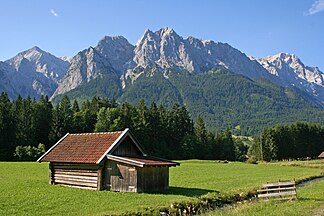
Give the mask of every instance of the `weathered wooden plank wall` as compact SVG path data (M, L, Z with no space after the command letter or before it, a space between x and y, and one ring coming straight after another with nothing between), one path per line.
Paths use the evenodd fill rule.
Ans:
M137 186L137 191L140 192L145 192L160 191L167 190L169 187L169 168L167 167L145 167L143 168L137 168L137 179L138 177Z
M130 156L134 156L141 155L141 153L140 151L129 137L126 137L120 145L114 150L112 154L120 156L126 156L126 155Z
M106 190L124 192L137 192L137 172L135 167L122 164L112 161L108 160L105 165L104 179L105 183L104 182L104 187Z

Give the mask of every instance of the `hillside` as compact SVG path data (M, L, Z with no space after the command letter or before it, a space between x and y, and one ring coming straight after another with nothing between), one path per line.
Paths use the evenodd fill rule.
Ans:
M118 78L115 74L103 74L100 79L95 79L90 82L84 83L83 84L68 92L64 94L61 94L55 97L52 101L53 103L57 103L58 102L66 95L71 99L76 99L80 102L84 101L85 100L90 99L95 96L103 97L111 99L115 99L119 98L122 93L122 88Z
M104 79L96 79L88 83L81 85L75 89L65 94L72 99L89 99L95 95L106 96L117 99L118 102L128 102L136 105L143 98L148 104L155 102L169 108L175 103L182 105L186 105L194 120L197 118L198 114L202 115L209 130L223 130L228 128L232 130L235 134L250 135L260 132L262 128L272 126L279 123L286 124L298 121L306 121L324 123L324 110L316 107L306 96L302 97L298 89L287 88L276 85L265 79L252 80L244 76L232 73L226 70L215 69L204 73L197 74L193 74L186 72L170 72L166 78L161 72L151 75L149 69L132 84L128 84L123 90L116 80L106 78ZM62 97L57 97L53 102L57 101ZM113 84L107 85L108 81Z
M141 97L148 101L158 101L164 104L171 105L171 101L186 105L194 120L200 114L201 114L210 130L220 130L229 128L234 130L235 134L250 135L258 132L264 127L271 126L280 123L284 124L299 121L323 122L324 111L310 104L308 100L300 96L296 90L278 86L264 79L260 79L255 81L241 75L234 74L223 70L213 70L208 72L199 74L181 73L171 73L168 80L160 76L144 77L139 78L131 87L127 89L119 100L137 103ZM155 85L150 85L150 83L155 83ZM168 98L169 100L163 99Z

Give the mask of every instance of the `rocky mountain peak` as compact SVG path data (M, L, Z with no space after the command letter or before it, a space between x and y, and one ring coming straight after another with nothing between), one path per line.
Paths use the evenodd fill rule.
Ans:
M169 28L162 28L155 32L149 31L151 30L146 30L144 34L136 44L134 51L135 55L133 61L139 66L144 68L150 65L155 64L159 67L163 69L187 69L191 71L193 70L192 65L187 65L190 64L186 59L188 57L185 51L185 47L183 38L178 35L173 29Z
M68 67L69 63L45 51L36 46L35 46L27 50L19 53L14 57L5 62L13 69L8 74L10 81L14 87L16 93L11 96L11 98L15 98L19 94L24 97L28 95L32 97L39 97L41 94L46 95L52 95L56 88L59 81L65 73Z
M160 32L164 34L165 33L166 34L170 34L175 33L176 34L173 28L167 27L165 27L160 29L156 32Z
M118 73L121 74L127 69L128 69L134 65L133 63L134 51L133 53L134 47L134 46L129 43L127 39L121 36L106 36L101 40L100 40L98 44L95 48L104 58L106 58Z
M45 53L45 51L44 51L40 48L37 46L35 46L26 51L33 51L41 53Z
M144 68L153 63L164 69L170 69L178 71L186 70L190 72L202 72L214 68L225 68L238 73L246 73L247 76L252 77L267 77L268 72L256 61L252 61L244 54L225 43L215 43L215 41L198 39L194 37L189 37L184 39L180 36L171 28L163 28L155 32L147 30L136 44L134 51L135 52L134 61L136 64Z
M281 85L289 86L293 86L305 91L313 95L321 101L324 101L324 74L315 67L305 66L298 57L294 54L280 53L273 56L269 56L264 58L258 59L261 65L271 73L277 77L277 79Z
M172 28L166 27L167 28L162 28L155 33L157 34L162 38L169 37L180 38L180 37Z
M47 53L39 48L40 47L35 46L21 53L25 53L22 55L29 60L31 60L35 61L40 60L43 55Z
M108 59L98 52L97 49L98 48L90 47L80 52L71 59L70 67L67 71L65 76L60 82L57 88L51 98L53 98L58 95L69 91L74 89L80 85L80 84L89 82L99 77L103 77L106 73L116 73Z
M276 61L280 61L284 62L288 64L298 64L302 66L303 68L304 66L304 65L301 61L295 54L283 53L279 53L273 56L269 56L265 58L269 58L272 62Z
M142 45L140 44L143 44L146 39L147 38L151 38L153 37L153 33L150 29L146 29L144 32L144 33L138 41L136 42L135 47L138 47Z
M27 59L32 62L34 63L38 62L42 60L42 58L47 58L45 57L52 55L49 53L44 51L38 47L36 46L33 47L25 51L19 53L14 57L8 60L7 62L10 62L18 60L23 58Z
M133 47L128 41L127 39L122 36L105 36L98 42L97 47L112 47L114 45L118 44L122 46L129 46Z
M53 82L58 83L65 73L68 67L69 62L63 60L43 50L36 46L31 48L18 54L14 57L6 61L10 65L14 67L18 71L25 73L40 73L49 78L52 79ZM27 60L32 65L25 69L21 64ZM26 65L26 62L23 64Z
M157 45L161 45L162 44L161 41L166 40L172 39L175 40L182 40L182 38L171 28L165 27L167 28L162 28L155 32L153 32L150 30L149 29L145 30L145 31L142 37L137 41L136 46L137 47L141 47L143 44L154 43Z
M171 43L175 44L175 43L183 40L183 38L176 33L172 28L163 28L154 33L161 39L160 45L161 43L161 46L166 45L167 45L167 41L168 42L174 41Z
M170 73L186 71L192 73L200 73L215 68L227 69L234 73L241 74L250 78L266 78L277 84L287 86L293 86L309 92L314 95L320 95L324 85L324 75L318 68L305 66L296 55L287 53L280 53L257 60L251 57L247 57L244 53L226 43L217 42L196 38L192 36L184 38L176 33L174 29L167 27L154 32L148 29L144 33L134 46L127 41L123 36L104 36L95 47L90 47L80 52L72 58L58 58L36 46L19 54L5 62L15 72L11 74L23 74L32 77L28 82L33 84L33 89L50 95L52 87L57 89L52 97L67 92L82 84L107 75L111 75L124 83L124 88L142 75L149 77L161 72L167 80ZM25 88L24 83L20 82L21 89ZM52 84L47 83L46 79L51 80ZM15 75L17 79L22 79L19 75ZM132 78L132 82L128 82L128 78Z
M95 71L99 68L111 67L110 65L98 51L93 47L89 47L89 48L79 52L78 54L74 56L71 60L70 66L65 77L70 74L79 74L78 80L79 79L81 79L77 82L81 82L82 80L86 80L88 81L95 77L92 77L97 75L92 72Z
M265 57L258 60L268 71L274 75L278 76L290 73L297 75L300 78L311 82L318 85L323 85L323 79L322 72L317 69L319 68L313 67L305 66L302 62L295 54L284 53L280 53L275 55Z

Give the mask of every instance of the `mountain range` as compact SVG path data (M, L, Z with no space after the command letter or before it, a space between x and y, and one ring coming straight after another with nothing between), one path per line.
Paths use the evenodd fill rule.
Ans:
M29 96L38 98L41 94L50 96L53 101L57 100L66 94L73 99L85 99L94 96L103 96L123 101L137 102L142 98L152 101L169 104L175 102L182 104L192 103L184 95L182 86L187 84L197 91L189 90L193 94L197 94L201 90L194 87L195 83L190 79L217 79L214 74L222 74L218 78L226 79L227 84L231 86L239 80L244 83L250 80L261 88L268 90L263 80L267 80L288 92L293 91L294 98L298 97L304 103L322 110L324 106L324 74L316 67L305 66L299 58L293 54L283 53L258 59L248 56L226 43L216 42L209 40L198 39L192 36L185 38L181 37L172 28L163 28L157 31L146 30L142 36L135 45L130 44L123 36L106 36L95 46L81 51L72 57L59 58L36 47L20 53L8 60L0 63L0 74L2 78L0 82L0 91L6 91L12 100L19 95L23 97ZM221 91L210 83L210 89ZM152 89L153 85L157 89ZM215 85L220 83L214 82Z
M57 87L59 82L64 76L69 66L69 62L56 57L50 53L46 52L35 46L29 50L19 53L14 57L4 62L0 62L0 68L1 78L0 89L8 93L9 97L13 99L20 95L23 97L29 96L39 98L40 95L46 95L51 96Z

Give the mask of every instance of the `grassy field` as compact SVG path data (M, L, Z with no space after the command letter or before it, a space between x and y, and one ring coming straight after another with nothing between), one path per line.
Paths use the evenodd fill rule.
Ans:
M117 193L105 191L90 191L59 186L53 186L48 184L48 164L31 162L27 163L21 162L4 162L0 163L0 215L101 215L120 214L127 211L134 211L148 207L154 208L158 207L169 206L172 202L187 200L213 191L226 192L238 192L247 191L259 187L263 182L290 179L302 179L310 176L319 175L323 170L316 168L300 167L276 166L265 164L254 165L242 163L231 163L225 164L212 161L206 161L190 160L188 161L182 161L181 167L170 168L170 189L166 194L122 193Z
M234 216L238 215L245 216L257 216L261 215L278 216L287 216L285 215L294 216L315 215L317 216L324 215L324 181L318 181L307 186L297 189L298 193L298 199L295 201L258 201L241 204L233 207L230 207L219 210L213 212L209 212L206 216L212 215L219 216Z
M282 162L282 161L270 163L273 165L287 166L306 167L318 168L322 168L324 172L324 160L307 160L303 161L286 161Z

